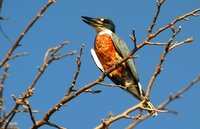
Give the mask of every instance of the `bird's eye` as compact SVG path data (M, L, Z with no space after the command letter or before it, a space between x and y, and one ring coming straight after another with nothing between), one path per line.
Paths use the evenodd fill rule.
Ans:
M109 23L109 20L105 19L102 21L105 23Z

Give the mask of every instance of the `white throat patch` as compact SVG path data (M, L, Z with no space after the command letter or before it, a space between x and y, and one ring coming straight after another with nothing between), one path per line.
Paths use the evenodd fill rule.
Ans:
M104 30L103 30L97 33L99 34L97 35L108 34L111 36L113 32L111 30L107 29L106 29Z

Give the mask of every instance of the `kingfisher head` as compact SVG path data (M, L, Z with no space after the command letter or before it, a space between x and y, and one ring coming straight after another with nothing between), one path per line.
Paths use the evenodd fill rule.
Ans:
M95 28L95 29L97 33L108 30L113 31L111 32L115 33L115 26L112 20L110 19L101 17L97 18L93 18L85 16L81 16L82 20L89 25Z

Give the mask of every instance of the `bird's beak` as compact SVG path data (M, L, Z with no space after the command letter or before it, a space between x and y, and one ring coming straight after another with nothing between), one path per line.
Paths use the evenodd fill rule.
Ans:
M91 26L96 28L97 27L101 27L103 25L102 21L98 20L98 19L85 16L81 16L82 20L89 25L91 25Z

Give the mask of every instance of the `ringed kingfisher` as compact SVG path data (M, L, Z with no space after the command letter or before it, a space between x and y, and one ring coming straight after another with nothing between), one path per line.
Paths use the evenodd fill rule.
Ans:
M124 58L130 52L125 42L120 39L115 33L115 25L112 20L107 18L101 17L97 18L93 18L85 16L81 16L82 20L86 23L91 26L95 29L97 34L94 43L94 49L91 49L91 53L94 60L99 69L104 72L113 66L118 62ZM145 99L145 94L139 81L138 74L136 70L136 67L134 62L133 59L129 59L120 65L107 76L116 84L119 85L126 87L125 88L121 88L126 91L132 95L139 100L142 101ZM149 108L148 112L153 116L157 116L157 113L153 105L150 101L151 100L147 100L145 104L144 102L144 107Z

